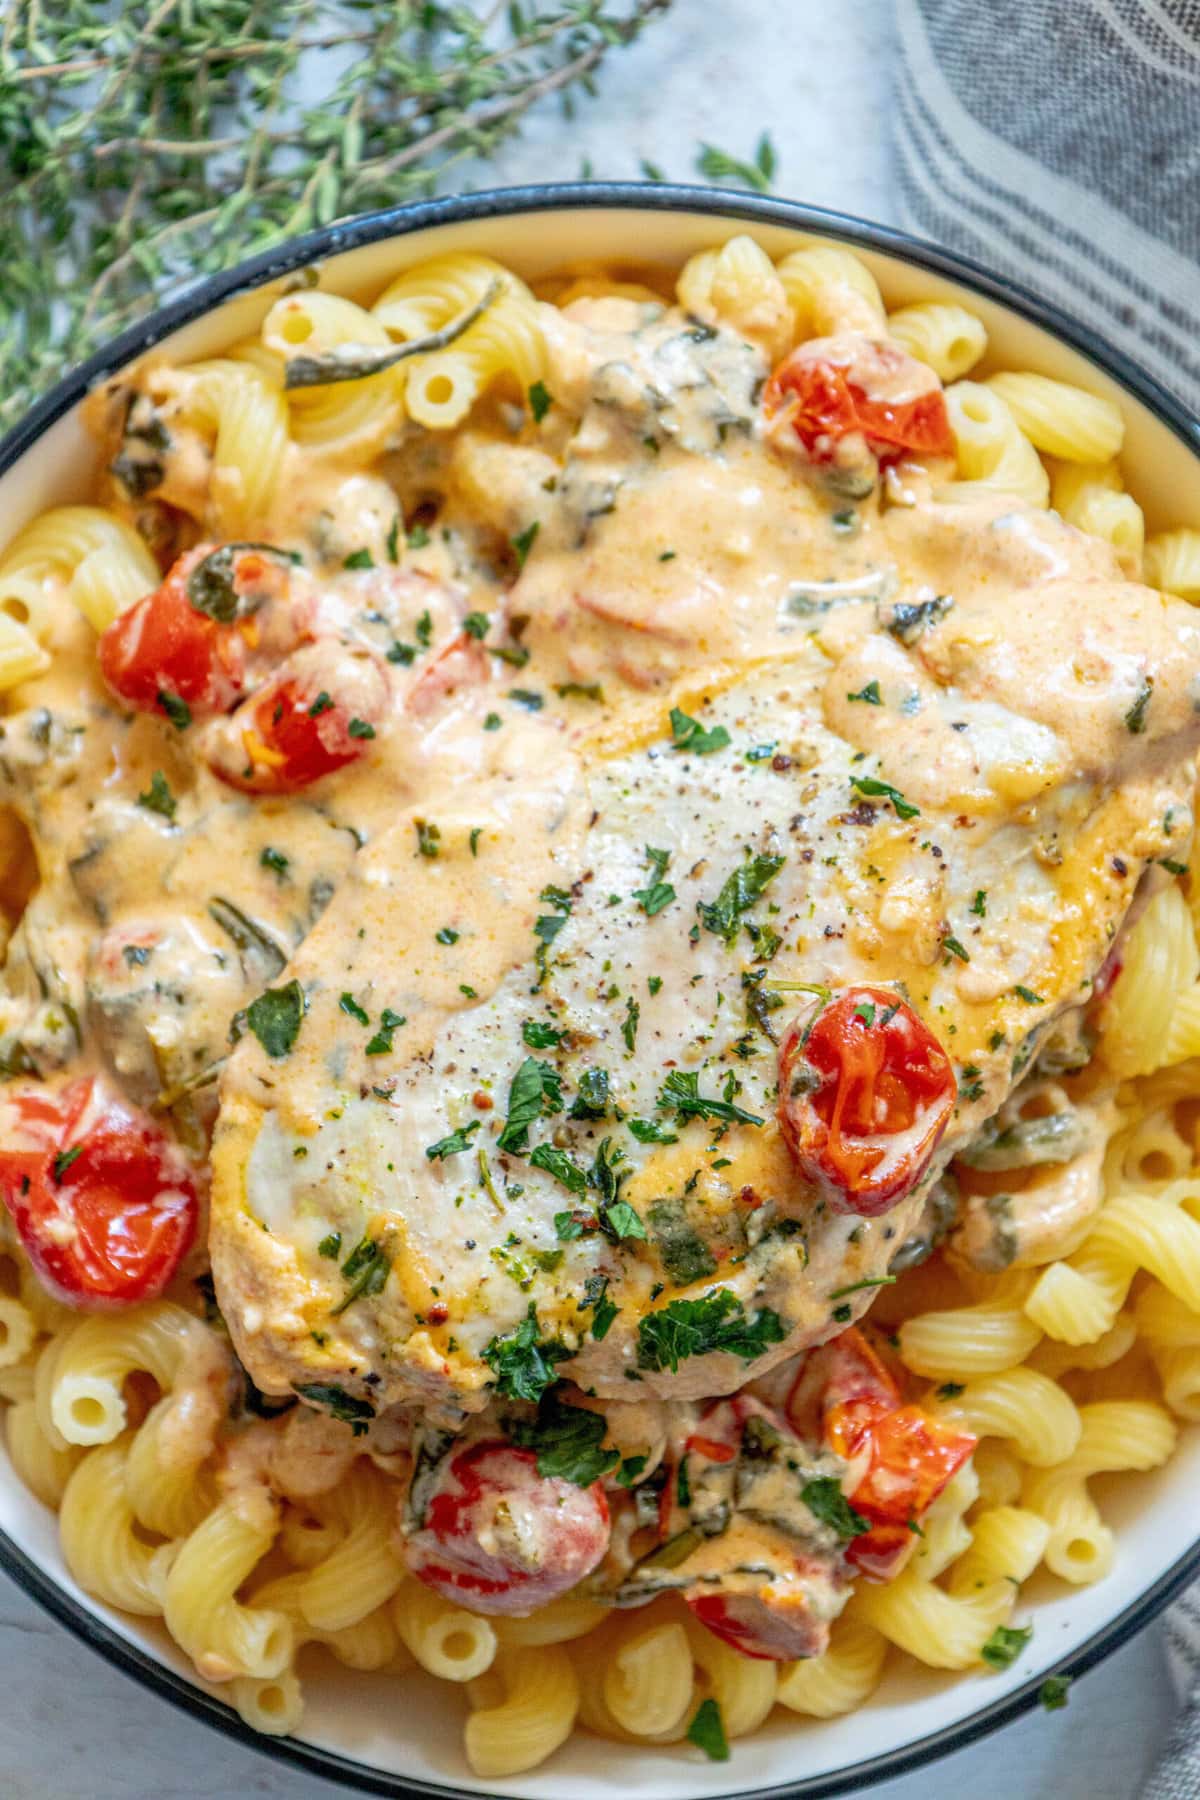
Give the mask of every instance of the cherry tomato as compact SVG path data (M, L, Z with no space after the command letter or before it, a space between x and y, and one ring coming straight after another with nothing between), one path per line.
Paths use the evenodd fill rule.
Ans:
M56 1092L33 1089L10 1090L0 1102L0 1191L29 1257L45 1286L69 1306L84 1310L115 1309L158 1297L171 1279L195 1236L198 1208L196 1188L180 1153L151 1121L107 1090L99 1080L88 1077Z
M807 1022L795 1022L780 1047L778 1116L783 1135L803 1177L820 1190L834 1211L874 1217L886 1211L914 1187L926 1169L953 1110L957 1088L950 1062L939 1043L909 1005L888 989L863 986L845 989L818 1010Z
M298 791L362 757L387 709L390 690L386 675L374 657L348 651L337 641L319 639L297 651L276 677L261 688L228 723L233 745L221 741L212 765L216 774L242 791L274 794Z
M218 713L226 710L239 700L245 685L246 641L238 623L222 624L194 606L187 595L187 577L215 548L205 544L179 557L161 587L126 610L100 635L98 651L101 670L108 685L117 695L138 709L169 714L170 700L182 701L195 713Z
M870 1528L848 1544L847 1559L872 1575L888 1579L908 1557L916 1540L911 1529L975 1449L977 1437L904 1402L897 1383L862 1333L851 1327L807 1357L787 1402L788 1417L799 1430L813 1427L812 1408L815 1398L821 1434L829 1447L859 1469L857 1483L849 1497L850 1506L867 1521Z
M404 706L408 713L419 718L427 718L439 710L445 700L464 687L477 687L487 682L489 673L488 657L481 644L464 631L454 638L429 660L410 689Z
M873 396L853 380L850 368L833 360L813 357L803 345L771 375L763 400L768 416L787 406L789 421L812 461L831 461L842 438L860 432L881 463L906 454L952 456L956 447L940 387L899 402ZM891 347L878 346L877 357Z
M718 1638L752 1659L788 1661L820 1654L828 1642L828 1624L813 1616L805 1577L813 1572L824 1576L824 1566L797 1557L794 1568L781 1578L754 1588L685 1592L684 1599L694 1617Z
M539 1476L535 1454L498 1440L479 1440L449 1454L438 1468L421 1526L406 1538L405 1555L410 1570L422 1582L456 1604L487 1614L526 1615L577 1585L603 1558L609 1542L609 1509L600 1483L585 1488L564 1479Z

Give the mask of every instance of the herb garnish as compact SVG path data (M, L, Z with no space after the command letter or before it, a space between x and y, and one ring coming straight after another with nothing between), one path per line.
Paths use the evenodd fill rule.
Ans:
M1011 1666L1023 1651L1033 1635L1033 1627L1008 1627L998 1625L979 1652L981 1659L993 1669L1004 1670Z
M452 1155L467 1151L471 1146L471 1134L479 1129L482 1122L474 1119L465 1127L454 1131L426 1148L425 1153L428 1159L441 1161Z
M857 692L847 692L846 699L850 702L862 702L876 706L883 705L878 679L873 679Z
M500 1150L523 1154L527 1151L529 1127L544 1113L550 1114L562 1111L563 1103L560 1075L548 1063L528 1056L517 1069L510 1086L506 1123L497 1140Z
M1044 1710L1049 1711L1060 1710L1068 1705L1068 1694L1072 1681L1071 1677L1058 1675L1046 1678L1039 1690L1039 1700Z
M511 544L516 556L518 569L522 569L537 537L540 527L540 521L535 520L524 530L511 539Z
M288 856L278 849L268 846L260 852L260 865L271 870L281 882L285 879L290 866L290 860Z
M753 162L737 158L724 150L707 143L701 144L696 163L697 170L710 181L719 182L733 179L760 193L768 193L776 171L777 159L775 150L768 132L763 132L756 148Z
M307 1384L296 1387L296 1392L312 1404L328 1410L334 1418L351 1425L353 1436L363 1435L367 1429L366 1421L376 1416L374 1407L370 1402L349 1394L339 1386L324 1384Z
M474 611L467 614L463 621L463 629L471 637L476 640L481 640L485 637L490 626L490 617L485 613Z
M66 1173L83 1152L84 1144L77 1144L55 1155L52 1164L52 1176L56 1185L61 1183Z
M728 732L724 726L718 725L709 730L705 729L699 721L674 706L669 715L674 747L680 750L693 751L699 755L708 755L727 747L731 740Z
M632 1117L625 1121L626 1126L637 1141L644 1143L672 1144L678 1142L678 1135L670 1131L668 1127L658 1121Z
M920 811L919 807L907 801L899 790L890 784L873 777L853 774L849 777L851 787L864 796L870 798L880 798L890 801L898 817L902 820L907 820L919 815Z
M353 551L343 559L343 568L347 570L362 570L375 568L375 564L369 550L364 547Z
M522 1036L525 1043L530 1049L544 1049L557 1047L563 1040L566 1033L542 1021L526 1020L522 1026Z
M637 1033L640 1016L640 1004L631 996L626 999L626 1014L621 1026L621 1034L627 1050L631 1054L635 1051Z
M1034 1005L1040 1005L1045 1003L1043 997L1031 989L1021 984L1015 984L1014 991L1021 1000L1027 1004Z
M482 1356L495 1373L497 1392L508 1398L538 1402L555 1379L553 1364L566 1359L570 1353L559 1340L542 1340L535 1304L531 1301L526 1316L514 1332L492 1338L482 1352Z
M359 1298L375 1295L385 1287L391 1265L391 1258L379 1242L367 1235L358 1244L342 1266L341 1272L352 1285L340 1303L331 1310L331 1316L337 1317Z
M173 821L177 808L177 803L164 774L161 770L155 770L152 775L149 789L137 796L137 804L145 809L159 814L169 821Z
M840 1482L834 1476L811 1478L802 1488L800 1498L816 1518L833 1529L841 1541L846 1542L870 1529L869 1522L854 1510L844 1495Z
M784 864L785 857L759 854L751 857L727 877L715 901L711 903L701 902L697 904L697 912L705 928L730 944L735 940L741 915L757 901Z
M351 993L343 992L340 997L339 1004L340 1010L356 1020L359 1024L365 1027L370 1024L370 1017L366 1010L356 1001Z
M544 383L539 379L528 388L528 396L530 411L534 422L540 424L553 404L552 397Z
M573 1160L567 1152L547 1143L537 1144L529 1156L530 1164L550 1174L571 1192L581 1197L587 1192L587 1176L585 1170Z
M579 1080L576 1097L568 1111L569 1119L598 1120L607 1117L610 1097L610 1073L602 1067L592 1067L585 1070Z
M696 1116L709 1121L738 1122L762 1127L764 1119L745 1110L732 1103L732 1095L736 1090L736 1078L731 1070L727 1076L723 1099L708 1098L699 1093L699 1073L677 1069L669 1073L657 1100L657 1105L664 1110L674 1109L681 1120Z
M619 1460L619 1452L601 1448L608 1426L603 1414L563 1403L553 1393L543 1396L536 1421L513 1421L508 1428L513 1444L536 1451L537 1473L547 1479L564 1479L586 1488L611 1470Z
M672 885L662 879L671 857L671 851L645 846L645 856L653 871L653 880L648 886L634 891L632 896L648 916L655 916L676 898L676 891Z
M643 1315L638 1326L638 1366L648 1370L667 1369L676 1374L680 1361L718 1351L733 1353L746 1362L757 1359L769 1346L783 1341L786 1334L778 1314L768 1309L761 1309L749 1320L740 1301L729 1289L721 1288L697 1300L673 1300L663 1309Z
M246 1022L268 1056L278 1059L290 1053L297 1039L307 1002L299 982L294 979L281 988L264 990L246 1009Z
M157 694L157 703L174 727L180 731L186 730L193 720L191 710L186 701L166 690L160 689Z
M701 1702L688 1727L687 1740L703 1751L709 1760L723 1762L729 1760L730 1752L719 1704L715 1698L709 1696Z

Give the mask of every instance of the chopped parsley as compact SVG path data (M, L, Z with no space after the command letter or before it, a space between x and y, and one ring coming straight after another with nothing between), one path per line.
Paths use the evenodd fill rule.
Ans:
M541 1402L536 1421L512 1421L508 1434L517 1446L536 1451L537 1472L546 1479L564 1479L586 1488L614 1468L620 1458L617 1450L601 1448L608 1426L603 1414L563 1403L552 1394L547 1394Z
M833 1529L841 1541L846 1542L870 1529L869 1522L854 1510L846 1498L838 1478L830 1476L812 1478L802 1488L800 1498L816 1519Z
M306 1384L297 1387L296 1393L313 1405L328 1410L335 1419L349 1423L355 1436L362 1435L367 1430L366 1421L376 1416L372 1403L349 1394L339 1386L326 1384Z
M394 1032L406 1023L406 1018L386 1006L381 1012L379 1029L368 1042L364 1053L370 1057L391 1053Z
M433 626L431 614L426 608L415 622L414 633L419 643L423 648L428 648L431 642Z
M653 872L653 879L647 886L633 892L632 896L648 916L655 916L676 898L676 891L671 883L662 880L671 857L671 851L645 846L645 856Z
M348 724L348 733L350 738L358 740L368 740L376 738L376 731L374 725L369 722L357 717L352 717Z
M137 804L145 809L159 814L169 821L174 820L177 804L162 770L155 770L152 775L149 789L137 796Z
M604 698L603 689L600 683L582 683L574 681L555 685L555 692L560 698L573 697L589 700L596 703L602 703Z
M627 1127L636 1140L642 1143L670 1144L678 1142L678 1136L660 1121L633 1117L625 1121Z
M947 954L965 963L970 961L969 954L958 938L952 935L945 935L942 940L942 948Z
M721 1288L697 1300L676 1299L661 1310L643 1315L638 1326L638 1366L644 1369L678 1371L680 1361L714 1352L729 1352L748 1362L759 1358L769 1346L783 1341L786 1335L780 1316L765 1307L748 1319L740 1301L729 1289Z
M539 379L528 388L528 397L530 410L534 423L541 423L553 404L553 399L544 383Z
M938 595L928 600L915 603L899 602L893 606L887 625L888 632L905 645L910 647L928 630L936 626L952 607L953 601L949 595Z
M610 1073L600 1066L586 1069L579 1080L576 1098L567 1112L571 1119L598 1120L607 1117L610 1099Z
M947 1400L956 1398L965 1392L965 1384L949 1381L940 1385L936 1391L936 1398L940 1400Z
M471 1135L480 1128L481 1121L473 1120L465 1127L454 1131L426 1148L425 1152L427 1159L443 1161L448 1157L468 1150L471 1146Z
M618 1241L624 1239L647 1239L647 1233L645 1225L634 1207L628 1201L618 1200L605 1209L602 1222L607 1232Z
M707 731L699 721L677 708L672 708L669 715L674 747L680 750L693 751L699 755L708 755L727 747L731 741L728 731L720 724Z
M500 729L503 722L500 715L494 711L490 711L485 717L483 724L483 730L490 732Z
M749 858L725 880L715 902L698 902L697 913L706 929L723 938L727 944L732 944L736 938L741 915L754 905L784 864L785 857L759 854Z
M712 1696L703 1699L687 1728L687 1740L703 1751L710 1761L729 1761L730 1752L719 1704Z
M640 1005L631 995L626 1002L626 1014L621 1026L621 1035L629 1053L633 1054L636 1044L636 1039L640 1015Z
M359 1024L365 1027L369 1025L370 1021L369 1014L354 998L350 992L343 992L340 997L339 1004L340 1010L356 1020Z
M374 568L375 563L368 549L360 548L355 550L345 557L343 561L343 568L350 570L364 570Z
M1072 1677L1059 1675L1048 1677L1042 1684L1039 1690L1039 1699L1042 1706L1046 1711L1061 1710L1067 1706Z
M1034 1005L1040 1005L1045 1003L1042 996L1024 985L1017 984L1013 990L1021 1000L1027 1004Z
M281 882L286 877L290 866L290 860L286 854L275 848L268 846L261 851L259 860L261 866L270 869Z
M326 1259L336 1259L340 1253L342 1240L340 1231L326 1235L317 1245L318 1255Z
M414 823L418 841L418 854L428 859L436 859L440 853L440 828L435 824L418 818Z
M741 1108L732 1102L736 1079L731 1070L726 1080L724 1099L707 1098L699 1092L699 1073L673 1069L669 1074L658 1097L657 1105L664 1110L674 1109L681 1121L695 1116L709 1121L734 1122L763 1126L764 1119Z
M52 1174L55 1185L60 1184L70 1168L81 1155L84 1147L81 1143L56 1154L52 1163Z
M975 893L970 910L973 915L982 918L987 917L987 890L979 889Z
M483 1350L482 1357L495 1374L497 1391L505 1397L537 1403L555 1379L553 1364L566 1359L570 1354L560 1341L542 1339L535 1306L531 1300L526 1316L516 1330L503 1336L494 1336Z
M448 925L439 929L435 934L435 941L443 945L453 945L459 941L460 933Z
M309 718L317 718L334 709L334 702L327 691L321 690L309 706L307 710Z
M474 611L467 614L463 621L463 628L469 636L476 640L481 640L485 637L490 626L490 617L485 613Z
M386 651L386 658L391 663L410 667L416 659L417 651L414 646L398 641L393 641Z
M342 1266L341 1272L351 1285L344 1298L331 1312L331 1316L338 1316L359 1298L375 1295L385 1287L392 1261L381 1243L368 1235L361 1240Z
M980 1650L981 1659L990 1667L996 1670L1004 1670L1011 1666L1021 1654L1033 1635L1032 1627L1007 1627L1002 1625L997 1627Z
M393 564L399 563L399 536L401 524L401 515L397 512L394 516L386 538L386 548L389 561Z
M157 703L176 730L183 731L193 722L191 710L186 701L166 690L160 689L157 694Z
M865 797L885 799L891 802L898 817L902 820L907 820L919 815L920 808L907 801L899 790L890 784L874 777L851 774L850 779L850 786Z
M526 1020L522 1026L522 1036L525 1043L530 1049L544 1049L557 1047L563 1040L566 1033L542 1021Z
M547 1172L571 1192L581 1197L585 1195L587 1187L587 1176L585 1171L567 1152L549 1144L544 1143L536 1145L528 1159L531 1165Z
M540 521L534 521L523 531L512 538L511 542L513 550L516 556L518 569L523 568L540 529Z
M408 529L407 536L408 546L413 549L418 549L427 547L430 541L429 531L424 524L417 522Z
M849 702L861 702L881 707L883 703L878 679L873 679L857 692L848 692L846 697Z
M536 690L517 688L513 688L508 691L508 698L525 710L532 712L540 711L544 705L544 696Z
M529 1128L541 1115L560 1112L563 1107L561 1077L547 1062L527 1056L518 1068L510 1086L506 1123L499 1136L498 1148L523 1155L527 1149Z
M299 982L294 979L281 988L264 990L246 1009L246 1022L268 1056L278 1059L288 1054L295 1044L306 1008L306 1000Z

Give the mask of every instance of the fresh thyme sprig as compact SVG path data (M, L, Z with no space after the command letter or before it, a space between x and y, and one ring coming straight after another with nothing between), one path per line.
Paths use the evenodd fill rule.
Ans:
M45 384L110 336L199 277L317 225L433 192L451 166L493 153L532 104L590 82L609 48L629 43L672 0L535 0L477 11L427 0L56 0L9 0L0 37L0 255L0 424L11 423Z

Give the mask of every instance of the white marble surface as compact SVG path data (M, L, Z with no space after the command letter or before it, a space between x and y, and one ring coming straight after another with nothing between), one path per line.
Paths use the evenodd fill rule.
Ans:
M887 0L675 0L675 9L630 52L615 53L600 79L598 96L565 121L553 105L527 122L524 137L487 170L471 170L472 185L576 177L589 164L594 175L635 178L644 157L675 179L692 179L699 140L748 157L765 125L779 153L776 192L886 220L894 217L887 138L889 7ZM339 1790L237 1746L167 1706L101 1662L0 1576L0 1797L17 1800L327 1800ZM873 1800L956 1800L963 1794L1002 1794L1006 1800L1132 1800L1167 1728L1172 1706L1159 1637L1153 1628L1076 1686L1066 1712L1031 1715L980 1745L921 1772L865 1790Z

